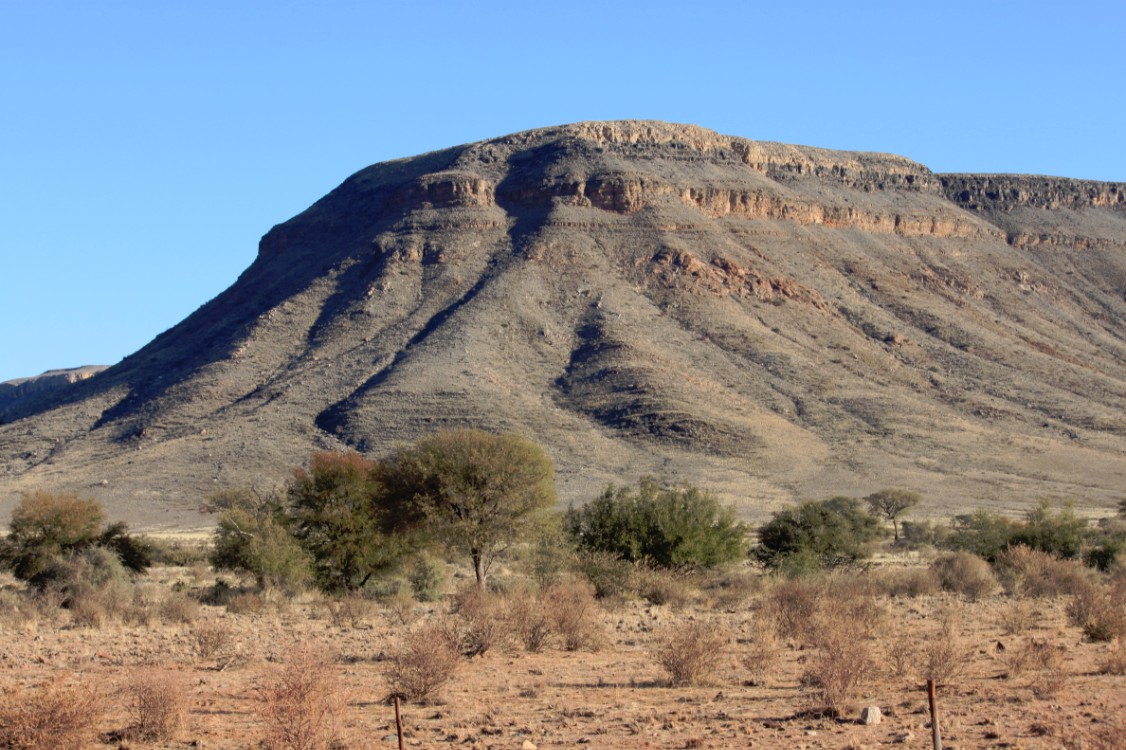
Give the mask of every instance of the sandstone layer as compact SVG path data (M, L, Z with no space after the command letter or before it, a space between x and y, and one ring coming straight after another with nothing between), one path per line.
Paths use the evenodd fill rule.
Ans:
M564 501L583 502L608 482L631 482L644 473L711 486L755 520L795 499L907 485L926 494L933 516L982 505L1014 511L1045 495L1070 496L1089 511L1113 506L1126 482L1126 206L1123 185L1021 176L939 175L903 157L754 142L690 126L626 121L546 128L369 167L262 239L257 259L230 288L145 347L96 377L7 409L0 424L0 489L8 509L19 491L41 486L74 489L101 498L114 513L146 526L203 524L195 510L209 491L236 484L274 487L315 450L354 447L375 457L439 428L466 425L520 432L543 444L556 461Z

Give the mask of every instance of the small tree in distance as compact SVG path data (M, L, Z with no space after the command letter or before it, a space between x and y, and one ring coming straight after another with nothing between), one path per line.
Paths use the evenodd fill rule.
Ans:
M918 493L904 489L894 488L887 488L874 493L866 497L869 507L874 514L884 517L892 523L895 543L899 541L899 534L898 517L902 514L922 501L922 496Z
M482 587L496 552L507 544L521 540L537 526L542 512L555 504L554 470L551 460L539 446L517 435L498 435L473 429L440 432L400 451L388 461L377 466L376 478L382 485L388 518L406 529L418 524L441 540L469 554L478 585Z

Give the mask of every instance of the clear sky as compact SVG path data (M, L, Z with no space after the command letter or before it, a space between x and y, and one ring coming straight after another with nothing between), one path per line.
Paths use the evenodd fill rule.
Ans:
M253 260L259 237L368 164L537 127L584 120L638 118L686 122L753 139L902 154L939 171L1014 172L1126 181L1126 1L931 2L650 0L317 2L226 0L0 0L0 381L83 364L114 364L223 290Z

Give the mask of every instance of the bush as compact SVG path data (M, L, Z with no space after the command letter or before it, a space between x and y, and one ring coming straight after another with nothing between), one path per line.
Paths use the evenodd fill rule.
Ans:
M670 685L676 687L700 685L707 677L713 676L726 657L730 634L722 625L714 622L699 620L673 626L657 637L653 653L658 664L668 673Z
M937 558L931 565L944 590L960 594L975 602L997 590L998 583L989 564L981 558L967 552L957 552Z
M94 691L81 686L68 685L60 680L35 689L9 688L0 693L0 747L12 750L80 750L91 745L96 740L96 724L102 716L102 702Z
M815 569L838 567L854 563L869 555L872 542L884 534L877 518L865 511L854 498L837 497L823 502L807 501L795 508L776 513L758 532L759 544L755 551L756 557L768 567L781 571L798 574L808 573Z
M249 491L229 491L213 499L222 510L214 533L210 562L218 570L251 574L260 588L275 587L291 592L299 590L312 579L312 557L288 531L284 510L276 497L261 497Z
M525 589L520 589L508 596L506 602L506 617L509 629L526 651L534 653L543 650L547 645L552 633L552 622L541 599Z
M1052 597L1074 592L1088 577L1088 573L1075 560L1062 560L1047 552L1018 544L998 554L994 566L998 577L1007 593L1020 596L1043 597Z
M12 512L7 539L0 541L0 560L11 569L17 578L42 586L40 578L56 558L96 547L110 550L126 568L135 573L144 572L151 563L151 553L144 541L129 535L125 523L116 523L103 530L101 525L105 515L101 507L95 500L79 498L76 494L56 494L39 491L23 494L20 502Z
M336 713L340 706L338 677L331 668L331 658L317 649L306 647L296 651L286 664L268 676L258 690L258 712L265 725L262 746L268 750L327 750L337 746Z
M943 545L950 549L971 553L993 563L999 554L1011 545L1013 539L1020 529L1019 523L995 513L979 509L971 514L958 515L953 519L951 532Z
M478 586L471 586L459 593L454 600L454 610L459 626L459 636L462 652L468 656L481 655L499 645L507 634L506 624L501 596Z
M324 601L325 608L333 625L342 628L347 627L356 628L362 625L372 618L376 609L376 602L360 594L353 593L342 596L329 596Z
M128 733L144 741L158 741L165 742L173 740L184 724L188 706L188 695L183 681L173 674L165 672L154 673L148 670L136 670L130 676L129 682L124 688L133 722Z
M600 599L625 599L635 594L634 581L635 565L608 552L586 552L579 556L576 563L577 570L594 586L595 595Z
M564 648L570 652L584 649L594 651L600 648L603 635L603 629L593 587L584 581L572 580L565 580L549 588L543 595L543 607L552 624L554 632L559 635Z
M416 599L421 602L432 602L441 598L446 579L445 569L441 562L436 560L428 555L422 554L416 558L407 575L411 590Z
M75 623L82 626L100 627L110 620L122 620L127 617L134 602L134 587L129 574L115 554L101 547L90 547L62 554L51 559L35 579L42 591L49 590L57 595L59 604L70 611Z
M1067 614L1070 622L1083 630L1085 636L1092 641L1110 641L1116 638L1126 638L1126 579L1120 579L1111 585L1106 585L1089 581L1077 588L1067 608Z
M971 644L961 635L959 610L955 609L947 613L943 618L937 630L928 634L922 641L921 648L920 678L935 680L936 684L949 684L963 674L969 663L972 653Z
M1057 509L1051 500L1045 499L1040 502L1037 507L1027 513L1025 524L1012 537L1009 545L1022 545L1066 559L1075 559L1079 557L1087 528L1087 520L1077 516L1072 503L1068 502Z
M401 645L391 653L389 670L387 675L392 693L407 701L424 703L433 700L441 689L451 680L462 664L462 660L456 630L447 623L430 622L406 635Z
M742 664L747 670L750 682L755 685L765 685L779 657L781 651L776 624L769 617L759 616L754 619L751 632L739 641L747 646L742 659Z
M872 655L868 629L862 622L834 616L826 613L817 618L811 633L815 652L801 681L810 689L816 707L839 717L843 716L851 710L858 689L875 669L875 662Z
M721 505L713 494L695 487L663 488L653 478L642 478L637 489L608 487L600 496L583 507L569 509L564 524L579 548L584 551L608 553L622 560L673 569L711 567L743 558L746 553L746 528L736 520L734 507Z

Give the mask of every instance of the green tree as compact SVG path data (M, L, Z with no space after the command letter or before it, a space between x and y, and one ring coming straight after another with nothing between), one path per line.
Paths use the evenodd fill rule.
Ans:
M857 499L846 497L835 497L826 501L807 501L794 508L775 513L770 521L758 530L759 544L755 551L756 557L770 568L798 573L821 567L836 567L856 562L870 554L871 543L885 533L876 517L865 511Z
M346 453L319 453L313 456L309 468L296 470L288 491L290 530L313 558L315 579L321 588L330 591L353 591L363 587L373 574L393 566L407 549L405 534L384 534L380 485L375 476L376 464L351 451Z
M693 486L663 487L651 477L640 479L637 489L610 486L597 498L580 508L570 508L565 518L565 526L581 550L608 553L622 560L669 568L712 567L744 557L747 549L745 526L737 521L733 507L722 505L712 493Z
M121 562L134 573L143 572L151 563L151 552L144 542L129 535L125 523L116 523L103 530L104 510L97 501L80 497L73 493L36 492L23 494L20 502L12 512L8 535L0 547L0 557L19 579L33 581L60 556L98 546L103 547L118 556Z
M885 518L893 524L894 542L899 542L899 529L898 520L899 516L922 501L922 496L918 493L904 489L894 488L887 488L874 493L865 498L872 513Z
M478 430L467 429L440 432L398 452L376 470L377 478L383 486L385 507L392 521L408 528L420 522L427 530L452 546L469 553L478 585L483 585L496 552L509 543L522 539L536 527L543 511L556 503L553 463L539 446L517 435L498 435Z
M275 494L263 495L248 489L238 488L211 496L211 504L220 510L209 560L216 569L251 574L260 588L275 587L293 591L309 581L311 575L312 557L301 546L289 531L282 501Z

